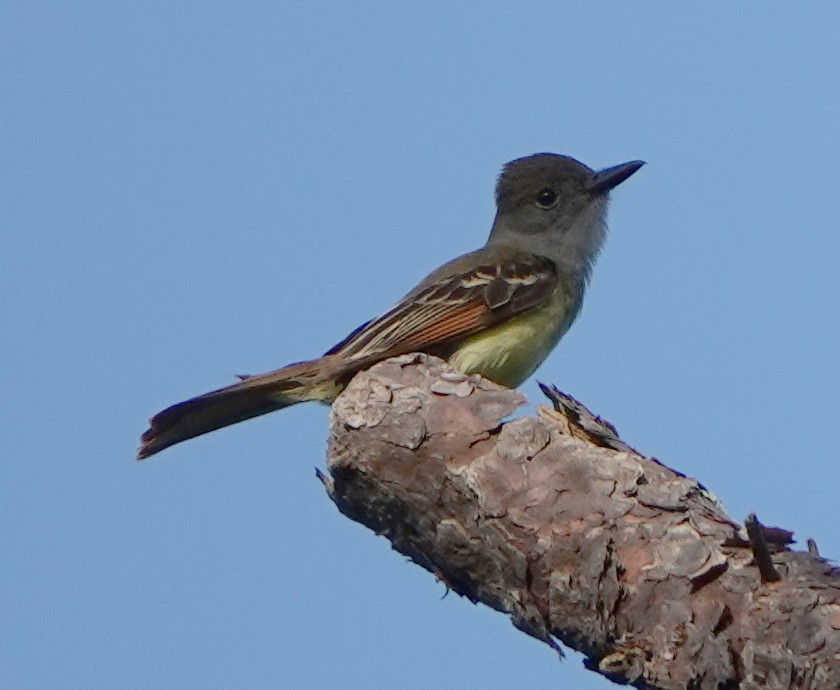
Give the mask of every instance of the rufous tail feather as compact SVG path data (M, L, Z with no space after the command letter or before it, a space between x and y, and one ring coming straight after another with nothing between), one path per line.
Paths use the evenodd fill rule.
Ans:
M331 401L341 390L342 367L338 357L326 356L319 359L295 364L264 374L244 377L242 381L187 400L168 407L151 418L149 428L143 433L137 459L144 459L173 445L200 435L301 402L312 400Z

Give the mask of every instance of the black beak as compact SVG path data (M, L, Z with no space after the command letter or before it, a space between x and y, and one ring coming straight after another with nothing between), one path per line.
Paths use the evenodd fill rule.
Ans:
M626 180L643 166L646 162L637 160L617 165L600 171L595 174L588 188L589 193L593 196L605 194Z

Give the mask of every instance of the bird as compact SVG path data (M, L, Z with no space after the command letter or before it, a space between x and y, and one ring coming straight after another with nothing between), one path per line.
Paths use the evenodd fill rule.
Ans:
M319 358L292 364L263 374L241 377L240 381L170 406L154 415L142 437L136 459L145 459L182 441L308 400L331 404L356 373L390 357L418 351L437 356L465 374L476 374L513 389L535 372L578 316L587 284L606 235L606 212L609 193L645 164L638 159L596 171L570 156L540 152L504 164L495 188L496 214L485 246L454 259L437 268L387 311L357 328Z

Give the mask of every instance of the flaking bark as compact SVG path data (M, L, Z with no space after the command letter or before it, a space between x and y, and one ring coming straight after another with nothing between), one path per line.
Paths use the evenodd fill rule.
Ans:
M434 574L451 590L510 615L515 627L557 648L554 639L585 654L587 667L619 683L666 690L840 688L840 575L817 554L781 549L769 556L780 580L763 582L746 533L699 483L641 455L620 441L613 428L561 393L552 394L559 411L541 407L538 415L504 422L524 401L522 395L474 376L461 375L436 358L412 355L386 361L357 376L333 405L328 467L331 477L322 479L342 513L390 539L394 548Z

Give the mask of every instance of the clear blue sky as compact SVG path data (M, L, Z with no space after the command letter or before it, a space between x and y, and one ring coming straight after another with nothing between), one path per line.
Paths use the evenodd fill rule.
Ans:
M557 688L612 687L515 630L504 617L458 599L372 534L338 515L313 475L324 462L327 408L302 406L193 441L139 465L132 458L147 416L169 403L232 381L232 374L258 372L320 353L397 298L436 264L483 243L493 215L492 188L501 163L539 150L569 153L596 168L642 157L650 163L612 196L611 233L578 324L538 372L616 424L628 442L706 483L738 519L754 509L763 520L815 538L826 556L840 556L836 524L840 259L840 107L837 3L734 3L713 8L667 3L429 3L421 10L404 3L47 3L11 1L0 10L0 178L0 452L0 679L4 688ZM541 399L532 380L523 387L533 403Z

